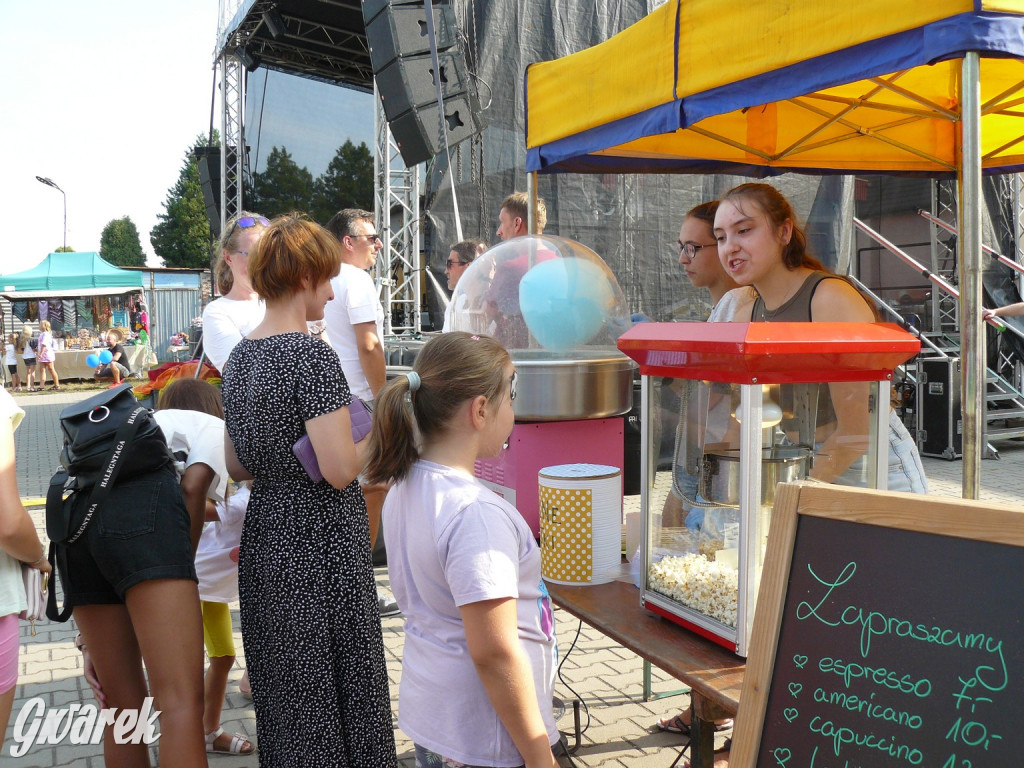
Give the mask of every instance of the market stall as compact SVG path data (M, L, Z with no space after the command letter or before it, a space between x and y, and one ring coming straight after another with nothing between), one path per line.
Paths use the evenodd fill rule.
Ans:
M141 273L117 268L93 252L50 253L41 263L26 271L0 276L0 294L11 303L11 327L3 330L16 332L24 328L37 332L39 321L50 321L55 341L55 368L60 379L92 378L95 368L85 362L91 353L105 347L100 334L115 327L128 331L131 297L142 292L144 285ZM127 367L135 373L148 364L148 347L143 344L124 344ZM25 375L24 364L19 355L20 374Z
M962 329L965 374L963 400L964 496L978 497L984 368L981 310L981 173L1019 171L1024 164L1024 116L1015 108L1024 89L1024 6L1021 2L961 0L875 0L843 5L768 0L739 6L719 0L673 1L662 5L638 23L597 46L557 60L530 65L525 76L527 167L528 172L633 173L692 173L727 172L763 177L789 171L809 173L881 173L957 177L960 181Z

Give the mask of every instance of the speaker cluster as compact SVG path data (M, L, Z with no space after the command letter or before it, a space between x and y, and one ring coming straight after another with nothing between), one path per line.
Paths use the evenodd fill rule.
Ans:
M388 124L408 168L444 152L446 138L449 147L480 132L484 126L475 85L470 75L463 50L458 43L458 30L454 10L448 1L432 2L432 20L439 66L433 66L426 6L422 0L363 0L362 8L374 77ZM440 81L441 101L437 100Z

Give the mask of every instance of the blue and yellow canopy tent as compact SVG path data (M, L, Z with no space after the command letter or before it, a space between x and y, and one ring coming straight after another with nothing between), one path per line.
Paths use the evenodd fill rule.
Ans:
M643 19L604 43L560 59L531 65L525 75L527 172L734 173L760 177L786 172L910 174L958 178L960 189L960 275L962 311L964 497L977 498L985 373L981 313L981 174L1024 171L1024 0L867 0L844 4L761 0L735 4L726 0L670 0Z

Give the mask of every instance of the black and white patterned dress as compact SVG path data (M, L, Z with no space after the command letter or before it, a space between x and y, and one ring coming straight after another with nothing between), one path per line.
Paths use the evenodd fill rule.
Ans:
M255 477L242 535L239 566L242 635L255 705L260 763L264 768L309 767L387 768L397 764L379 613L371 560L367 513L357 481L340 491L325 481L313 484L290 449L305 432L304 422L350 404L351 396L336 353L323 342L299 332L258 339L243 339L232 352L222 386L227 429L241 464Z

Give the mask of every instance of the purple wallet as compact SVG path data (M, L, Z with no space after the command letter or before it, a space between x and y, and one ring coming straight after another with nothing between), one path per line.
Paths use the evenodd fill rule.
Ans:
M372 415L368 407L361 399L354 397L349 407L353 442L359 442L369 434L372 424ZM321 481L323 476L318 464L315 452L308 434L304 434L292 447L292 451L311 479L315 482Z

